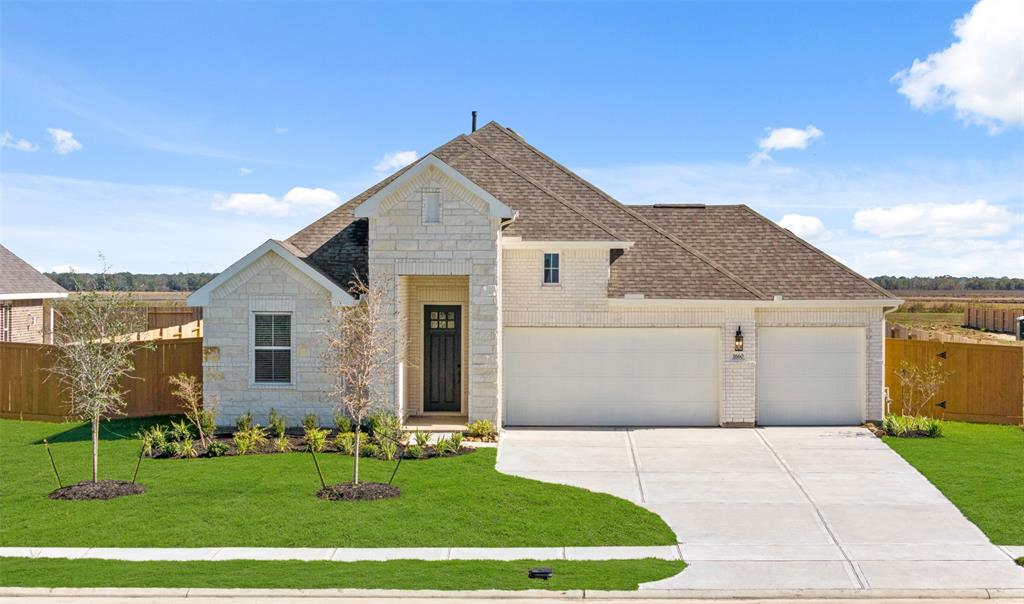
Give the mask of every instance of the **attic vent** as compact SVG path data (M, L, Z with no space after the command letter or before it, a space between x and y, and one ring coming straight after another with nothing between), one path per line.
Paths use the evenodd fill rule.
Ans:
M653 207L658 208L688 209L703 209L707 206L704 204L687 204L655 203Z

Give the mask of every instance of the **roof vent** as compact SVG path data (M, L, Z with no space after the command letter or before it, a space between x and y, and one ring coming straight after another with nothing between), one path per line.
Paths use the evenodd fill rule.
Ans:
M471 132L475 132L477 129L477 111L473 110L472 112L471 110Z
M704 204L683 204L661 203L655 203L653 207L658 208L688 209L703 209L707 206Z

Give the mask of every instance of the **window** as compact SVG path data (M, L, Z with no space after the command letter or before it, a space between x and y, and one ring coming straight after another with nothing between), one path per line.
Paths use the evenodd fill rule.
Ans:
M547 285L560 284L560 255L557 253L544 253L543 278L543 284Z
M291 383L291 314L255 314L254 355L254 381L262 383Z
M0 305L0 341L12 342L12 317L11 306L7 305Z
M429 325L430 329L454 330L456 327L455 311L430 311L429 315Z
M441 221L441 192L438 190L425 190L422 192L423 214L423 222L426 224L439 224Z

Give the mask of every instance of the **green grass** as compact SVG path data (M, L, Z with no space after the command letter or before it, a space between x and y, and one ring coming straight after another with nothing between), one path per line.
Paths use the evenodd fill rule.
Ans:
M385 562L267 561L175 562L129 562L91 559L87 560L10 558L4 559L0 582L4 586L37 587L157 587L222 588L304 588L428 589L441 590L494 589L509 590L540 589L561 590L576 589L635 590L640 583L661 579L678 574L686 566L683 562L652 559L607 561L428 561L398 560ZM527 579L527 569L538 566L548 566L554 569L554 577L548 581Z
M1024 545L1024 444L1024 431L1020 427L954 422L944 422L942 438L926 439L905 439L886 437L885 442L923 474L995 543L1006 545Z
M494 468L496 450L486 449L458 457L404 462L395 479L403 494L396 500L368 502L329 502L314 497L319 483L309 454L302 453L185 460L143 460L138 482L146 486L146 494L107 501L53 501L46 496L56 485L41 439L48 437L65 485L90 477L88 429L78 425L0 419L0 546L159 547L243 546L307 547L538 546L650 545L675 544L673 531L656 515L625 500L572 487L551 484L500 474ZM138 440L115 437L108 430L100 448L100 478L130 479L140 447ZM342 482L350 479L352 458L337 454L323 454L319 461L329 481ZM361 463L361 479L386 482L395 464L365 458ZM111 422L110 431L123 435L133 434L140 422Z

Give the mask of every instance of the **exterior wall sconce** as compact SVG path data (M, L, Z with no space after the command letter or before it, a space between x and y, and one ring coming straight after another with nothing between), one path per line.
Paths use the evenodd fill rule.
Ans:
M741 327L738 326L735 334L734 351L738 353L742 353L744 349L743 338Z

